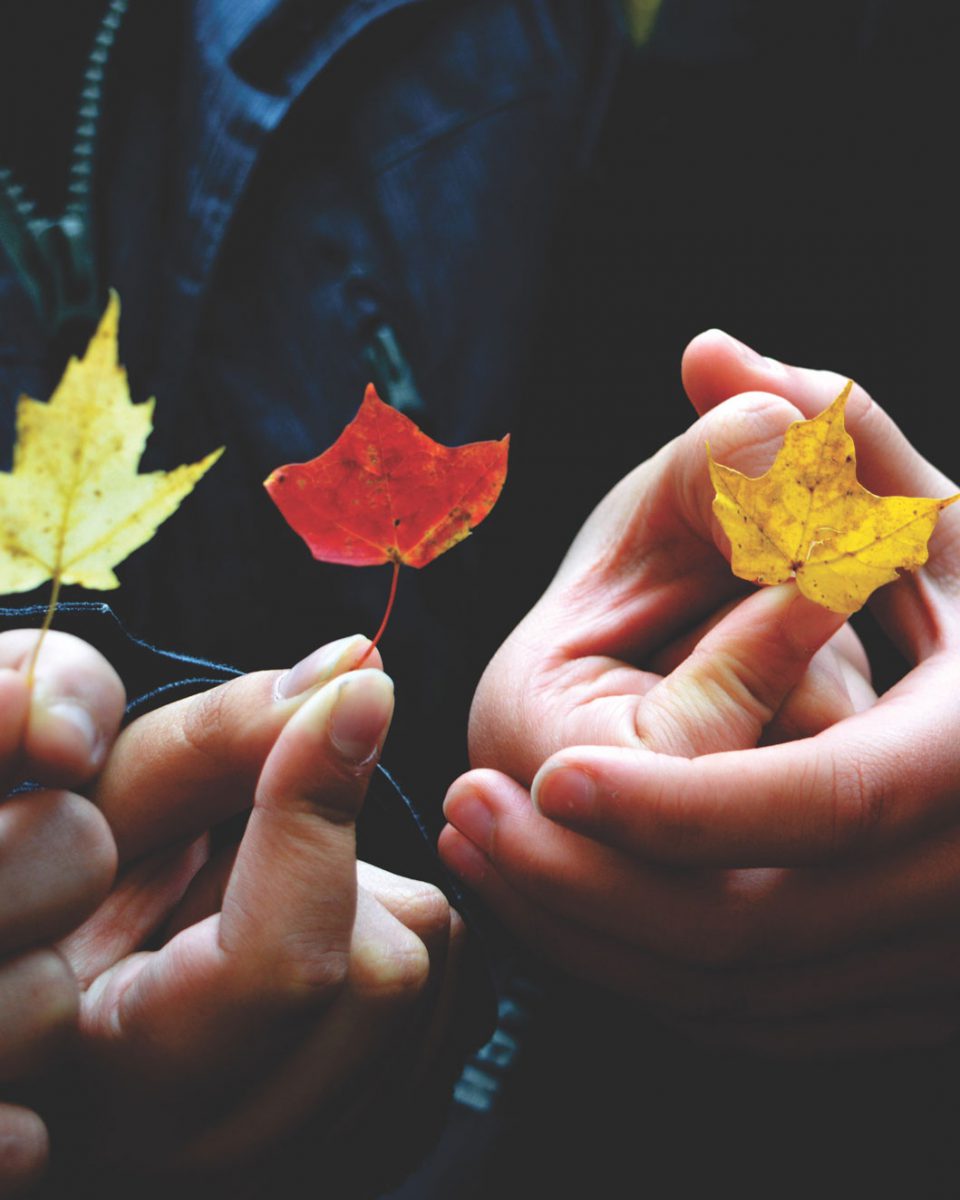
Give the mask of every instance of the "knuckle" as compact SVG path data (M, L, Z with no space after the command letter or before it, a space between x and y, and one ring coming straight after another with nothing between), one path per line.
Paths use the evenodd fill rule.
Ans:
M331 947L320 949L313 945L288 944L282 948L287 952L278 955L270 975L273 981L273 989L285 999L292 999L310 1004L330 1001L344 988L350 972L350 956L347 950Z
M317 760L315 775L305 794L312 804L322 811L329 820L335 823L350 823L355 820L367 788L369 780L375 770L380 751L375 751L370 757L361 762L342 757L337 753L329 753Z
M882 776L875 762L862 752L853 752L833 764L830 791L830 820L826 827L829 831L830 849L835 852L841 852L857 845L874 831L881 822L886 807Z
M666 680L648 695L634 703L634 724L637 743L647 749L680 757L692 757L698 753L724 747L719 738L715 747L712 731L708 742L704 741L705 731L722 730L722 739L728 738L731 721L737 714L730 685L721 681L722 667L714 661L686 678L682 692Z
M446 898L439 888L431 884L417 881L397 903L396 914L406 927L425 941L446 935L451 927L450 907Z
M725 712L730 709L741 711L761 727L771 719L780 701L780 676L770 677L768 660L764 659L754 662L729 646L713 649L710 655L700 654L700 682L709 702L710 710Z
M210 759L216 763L220 761L231 724L228 713L229 683L209 690L193 698L183 706L180 730L183 740L190 749L202 757Z
M401 926L389 938L365 943L356 949L351 962L350 980L357 992L367 998L396 1002L413 1001L425 990L430 974L430 957L424 942L414 933Z

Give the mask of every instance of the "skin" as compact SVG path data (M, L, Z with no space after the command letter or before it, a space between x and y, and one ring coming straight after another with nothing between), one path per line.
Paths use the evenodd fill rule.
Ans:
M960 650L960 512L946 509L931 541L929 565L878 592L871 604L884 629L908 658L912 669L878 700L873 694L862 649L847 627L838 629L785 587L747 595L726 566L728 545L712 515L704 441L718 459L754 476L769 467L788 423L820 412L842 390L843 376L779 365L716 331L695 339L685 354L682 378L701 420L619 484L588 520L543 598L496 654L478 689L471 718L472 771L454 783L446 800L440 855L520 934L573 974L637 998L668 1023L703 1041L766 1055L810 1056L941 1043L960 1027L960 782L958 677ZM864 485L878 493L947 497L957 487L917 454L879 406L855 387L846 410Z
M393 691L376 652L362 671L350 672L370 643L357 636L299 667L293 695L279 672L259 672L143 717L122 734L100 779L96 798L115 831L122 869L120 891L63 948L85 986L80 1021L85 1067L96 1079L105 1103L83 1138L86 1155L117 1158L117 1126L129 1132L120 1157L146 1167L159 1161L187 1170L220 1170L258 1159L273 1143L307 1118L334 1111L339 1124L349 1124L337 1102L359 1079L381 1086L397 1043L444 1025L463 929L438 889L357 863L355 821L393 714ZM240 843L212 853L205 843L205 831L250 809ZM162 920L161 946L146 953L138 948Z
M99 1168L98 1188L109 1194L110 1181L202 1180L207 1190L229 1179L229 1195L255 1194L272 1147L309 1121L319 1121L328 1154L391 1086L416 1087L444 1064L443 1049L455 995L464 926L437 888L356 861L355 822L393 714L393 689L376 652L353 672L370 643L357 636L322 648L289 672L259 672L140 717L117 737L97 779L91 810L110 841L120 869L107 895L110 877L47 936L63 933L56 956L73 981L68 1022L74 1029L70 1048L34 1086L38 1109L49 1114L62 1171L49 1185L51 1195L70 1194L79 1172ZM34 1135L12 1109L8 1126L22 1150ZM239 820L244 828L215 837L209 831ZM37 1063L18 1064L25 1077Z
M27 684L27 667L37 631L25 630L0 634L0 767L5 792L26 779L46 785L37 791L10 796L0 805L0 1196L14 1195L36 1180L47 1164L49 1132L38 1112L8 1100L23 1080L46 1068L69 1043L75 1031L80 998L78 982L65 957L51 944L92 912L110 888L116 865L116 849L108 824L96 806L73 790L88 781L101 765L124 712L124 691L117 674L101 656L78 639L56 632L49 633L40 654L33 691Z

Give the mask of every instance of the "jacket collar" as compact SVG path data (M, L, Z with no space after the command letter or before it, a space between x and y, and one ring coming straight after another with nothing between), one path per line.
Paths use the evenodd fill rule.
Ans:
M188 0L180 110L180 157L174 166L177 239L173 247L164 323L171 333L165 352L166 362L184 362L192 346L199 309L228 227L265 142L301 94L343 48L371 24L388 13L425 0Z

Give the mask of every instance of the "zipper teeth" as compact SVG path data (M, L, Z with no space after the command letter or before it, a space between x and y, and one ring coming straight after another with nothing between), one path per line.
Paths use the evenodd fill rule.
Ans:
M91 197L93 168L97 135L99 127L105 70L117 35L128 7L129 0L111 0L96 33L83 75L83 84L69 163L67 181L67 196L64 215L83 218L88 215Z
M129 0L111 0L98 28L82 78L83 83L67 173L67 197L63 215L85 218L89 212L94 158L101 111L101 104L106 65L129 5ZM22 219L31 219L36 211L36 204L9 168L0 166L0 188Z
M35 203L30 199L22 185L16 181L12 173L8 168L0 167L0 187L4 192L8 201L15 207L17 211L25 220L33 215L35 208Z

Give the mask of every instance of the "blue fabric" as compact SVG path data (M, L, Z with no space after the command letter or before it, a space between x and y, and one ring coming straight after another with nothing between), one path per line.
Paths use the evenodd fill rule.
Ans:
M111 600L128 629L156 644L250 668L290 664L322 641L378 626L389 584L386 572L318 565L279 517L260 486L274 466L311 457L331 443L353 414L371 377L388 397L415 404L422 427L447 444L504 436L525 406L545 259L560 212L593 137L611 83L619 36L612 2L569 0L378 1L305 6L264 0L199 0L187 5L133 6L112 73L110 121L101 165L104 278L122 296L121 347L136 399L158 396L157 416L144 467L170 467L226 443L223 461L151 543L120 568L121 589ZM387 760L409 792L422 798L435 826L444 787L466 765L464 735L471 691L496 645L543 584L548 565L514 580L510 484L500 506L480 532L425 572L405 571L383 652L401 695ZM0 271L0 409L6 442L16 394L46 396L60 369L16 284ZM517 443L512 471L524 475L537 448Z
M143 468L169 468L225 442L225 458L149 544L118 569L123 586L109 597L118 616L74 589L57 622L99 645L126 678L134 713L252 668L289 665L324 640L375 628L387 596L387 573L318 566L276 513L260 483L275 465L312 456L330 444L353 414L371 377L386 398L416 409L420 424L447 444L503 436L522 407L545 259L565 199L596 134L617 59L619 31L613 0L371 0L305 5L283 0L195 0L132 7L110 72L98 193L103 282L122 296L121 349L136 401L157 395L156 423ZM360 853L388 869L436 881L468 915L471 905L442 870L430 845L445 784L464 766L467 707L480 670L526 600L503 586L503 569L512 558L508 516L425 573L406 571L383 653L398 688L398 711L385 762L368 797L360 827ZM0 439L9 448L16 395L48 396L64 363L0 257ZM468 971L458 1044L473 1047L489 1016L490 987L475 960ZM378 1145L388 1171L415 1153L431 1117L427 1105L396 1125L396 1146ZM7 624L38 623L34 610L2 614Z
M588 189L572 184L603 108L616 41L611 6L600 0L423 0L380 14L359 5L223 2L217 6L136 5L127 61L120 57L102 208L106 277L124 296L122 343L137 398L159 395L150 466L170 466L226 441L227 456L153 543L122 567L117 606L129 628L162 645L248 667L287 664L322 639L377 625L388 585L384 574L315 565L258 491L268 469L326 446L355 408L369 374L420 409L427 430L450 442L513 433L511 473L501 503L477 534L421 575L406 571L383 655L397 681L398 714L385 759L431 829L445 784L463 762L467 698L491 651L544 586L579 520L615 479L689 422L676 371L687 338L716 323L784 360L834 366L872 386L934 458L943 459L942 407L955 375L952 154L957 7L934 0L825 0L798 6L759 0L663 0L654 38L623 80ZM506 1029L526 1042L482 1129L457 1121L450 1146L405 1188L404 1199L549 1196L700 1195L732 1183L740 1195L955 1195L958 1172L955 1052L895 1053L860 1062L764 1063L733 1052L704 1052L649 1020L636 1003L553 978L536 1020ZM6 421L19 389L43 396L58 371L22 295L0 269L0 401ZM224 40L199 45L199 21ZM351 12L349 37L332 37Z

